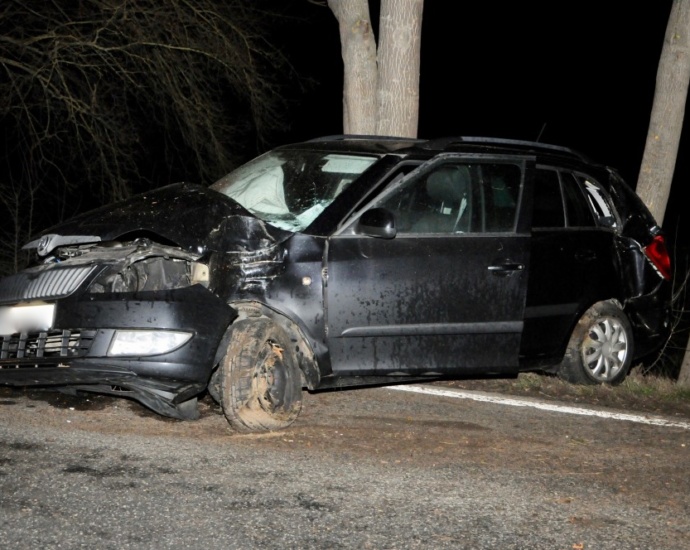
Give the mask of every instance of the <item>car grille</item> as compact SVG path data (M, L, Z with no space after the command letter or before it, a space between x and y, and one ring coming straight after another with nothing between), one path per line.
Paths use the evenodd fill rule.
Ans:
M0 280L0 303L11 303L20 301L54 299L68 296L80 287L90 274L96 270L98 266L88 265L84 266L51 269L39 272L24 271L4 278Z
M56 331L8 336L0 336L0 361L7 360L24 360L61 358L72 358L85 356L88 352L95 337L97 331L75 331L63 330Z

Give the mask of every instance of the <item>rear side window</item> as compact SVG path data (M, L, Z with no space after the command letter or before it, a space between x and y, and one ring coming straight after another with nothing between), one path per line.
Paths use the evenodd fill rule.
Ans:
M564 205L561 193L559 176L557 171L548 169L537 169L535 178L533 205L533 217L532 226L535 228L548 228L565 227Z
M586 197L575 178L570 172L561 172L562 190L563 188L566 209L567 223L569 227L590 227L595 225L593 216L588 206Z
M580 183L584 191L590 207L598 226L614 228L618 226L617 216L610 198L601 185L591 177L580 174L576 176Z
M609 227L616 227L617 219L610 197L598 182L587 176L574 174L568 171L551 168L540 168L536 170L533 203L533 228L592 227L600 226Z

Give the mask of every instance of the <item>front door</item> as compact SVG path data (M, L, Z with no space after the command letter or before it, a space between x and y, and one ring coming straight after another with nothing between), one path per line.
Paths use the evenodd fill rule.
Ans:
M519 163L477 160L469 162L447 157L443 161L411 174L382 195L370 208L384 208L394 214L397 232L394 238L370 237L357 221L330 239L327 260L326 298L328 341L333 371L343 375L501 373L516 371L523 323L529 244L529 233L517 231L524 167Z

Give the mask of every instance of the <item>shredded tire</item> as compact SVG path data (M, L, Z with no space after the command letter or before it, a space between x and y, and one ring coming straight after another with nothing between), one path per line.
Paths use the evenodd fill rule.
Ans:
M302 390L301 375L293 348L285 331L267 318L240 321L234 329L224 358L221 363L218 379L219 395L225 417L234 429L243 433L276 431L285 428L294 422L300 414L302 406Z

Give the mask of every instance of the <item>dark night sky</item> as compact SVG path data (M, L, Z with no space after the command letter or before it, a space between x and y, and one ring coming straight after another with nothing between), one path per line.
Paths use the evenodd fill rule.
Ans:
M597 161L617 167L630 184L636 181L644 147L654 91L656 72L672 0L620 3L616 13L603 2L500 3L426 0L423 15L419 137L427 138L454 135L474 135L535 140L542 131L541 141L577 148ZM298 71L319 83L300 97L292 118L292 128L285 140L292 141L342 132L342 65L337 24L329 9L301 0L293 0L292 7L308 19L290 30L286 45ZM670 205L683 202L680 191L687 168L683 153L688 148L682 143ZM675 232L680 209L670 206L663 224L668 232ZM372 20L377 20L378 9L372 4Z

